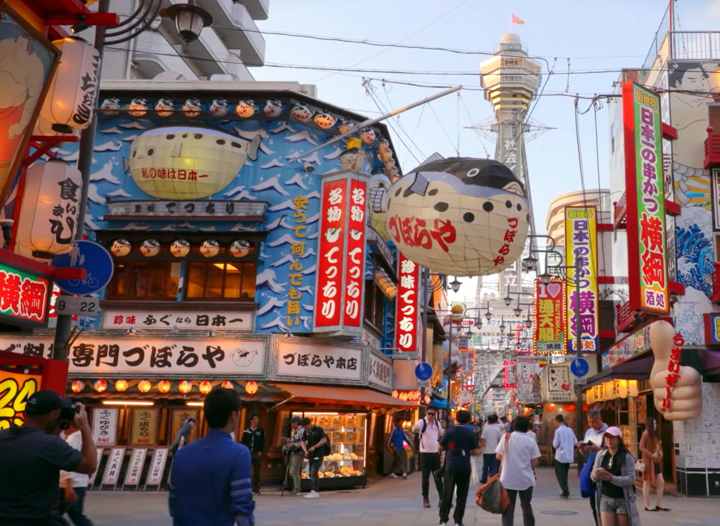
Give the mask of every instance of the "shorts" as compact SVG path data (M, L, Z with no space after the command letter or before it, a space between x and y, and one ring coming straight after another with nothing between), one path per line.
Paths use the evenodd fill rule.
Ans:
M605 512L617 514L628 515L627 506L624 498L613 498L602 495L601 500L601 507L600 511Z

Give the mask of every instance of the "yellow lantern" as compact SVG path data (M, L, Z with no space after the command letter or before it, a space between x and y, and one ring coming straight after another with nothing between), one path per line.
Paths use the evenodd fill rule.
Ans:
M206 380L199 383L199 390L201 394L206 395L212 390L212 383Z
M234 383L228 380L224 380L221 385L225 389L234 389Z
M258 389L258 383L254 381L249 381L245 383L245 392L249 395L254 395L257 393Z
M66 133L87 128L92 120L99 90L99 71L101 59L98 50L79 37L67 37L52 43L61 50L62 54L54 77L47 93L38 124L38 131L46 133L60 132Z
M63 254L72 250L74 236L78 222L78 207L82 178L79 170L61 161L50 161L46 163L36 163L29 167L26 173L25 188L18 220L18 228L15 249L20 255L31 257L43 257L48 259L55 255Z
M171 382L167 380L162 380L157 384L157 388L160 393L166 394L170 392L171 388Z
M182 394L188 394L192 389L192 382L186 380L182 380L178 385L178 391Z
M147 393L151 390L152 386L151 382L147 380L141 380L138 384L138 390L142 393Z
M108 387L108 383L107 381L103 379L99 379L94 382L93 387L96 392L101 393L106 392Z
M115 381L115 390L118 392L123 392L127 391L128 387L128 383L127 380L122 379Z
M83 391L85 387L85 383L80 380L76 380L71 383L71 391L76 394L81 392Z

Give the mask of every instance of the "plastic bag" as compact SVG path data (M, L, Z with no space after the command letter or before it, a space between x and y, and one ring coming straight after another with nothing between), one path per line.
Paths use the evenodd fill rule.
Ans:
M490 477L487 482L479 487L476 493L476 503L484 510L494 514L502 514L509 507L509 497L505 489L500 482L498 473Z
M597 453L593 452L588 455L587 459L580 472L580 485L581 495L586 498L594 497L595 493L595 484L591 478L591 473L593 469L595 460Z

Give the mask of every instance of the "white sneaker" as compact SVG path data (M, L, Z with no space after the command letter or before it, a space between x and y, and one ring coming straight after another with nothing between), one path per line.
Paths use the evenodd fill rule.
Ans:
M313 490L312 490L303 497L307 499L312 499L319 498L319 493Z
M394 479L398 479L400 478L397 474L393 473L392 474L391 472L390 477Z

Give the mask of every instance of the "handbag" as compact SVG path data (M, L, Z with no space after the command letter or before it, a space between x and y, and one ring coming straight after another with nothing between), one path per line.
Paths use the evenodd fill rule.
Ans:
M476 503L484 510L494 514L501 514L505 512L511 503L507 491L502 485L500 481L500 471L498 473L488 478L487 482L479 487L476 492ZM508 452L509 442L509 434L505 435L505 456Z

